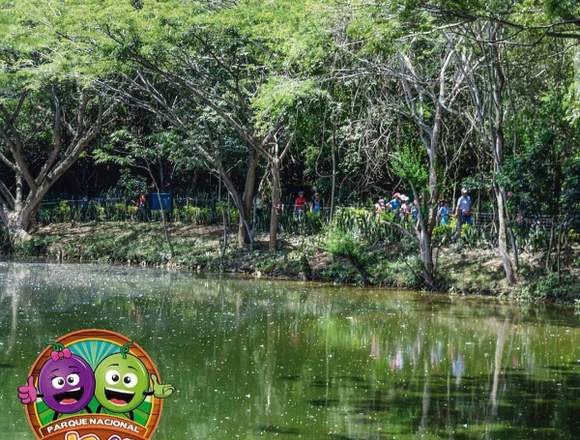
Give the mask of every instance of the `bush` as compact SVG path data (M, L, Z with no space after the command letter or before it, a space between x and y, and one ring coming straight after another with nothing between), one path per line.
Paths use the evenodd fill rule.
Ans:
M71 220L71 214L72 210L70 204L66 201L62 200L64 201L60 201L56 208L56 213L57 221L62 222L66 222Z
M18 241L14 246L13 253L18 257L36 257L46 255L48 248L52 241L52 238L47 236L33 236L30 240Z
M574 277L567 275L562 275L559 279L557 274L551 273L528 284L524 285L517 290L514 295L515 299L522 302L535 302L562 303L570 304L580 300L577 285L577 280L574 280Z
M359 273L352 265L346 262L342 261L335 261L328 266L323 269L321 273L322 280L328 280L332 281L336 283L356 283Z
M382 260L372 269L373 277L377 284L387 286L412 289L419 289L425 286L424 280L421 275L422 267L420 260L417 256L402 256L394 260Z
M239 224L239 213L236 208L228 207L228 204L223 202L218 202L215 206L216 213L217 219L216 218L217 223L222 223L225 214L226 223L227 222L230 224Z
M122 221L126 220L127 216L127 207L125 203L115 203L112 207L111 211L110 220L115 221Z
M362 259L362 252L360 244L354 237L352 233L342 231L344 230L334 228L330 230L326 238L326 251L334 256L342 257L359 261Z
M320 214L315 213L308 211L303 217L303 225L302 232L306 234L316 234L320 232L323 228L324 224L323 220Z
M490 243L485 237L484 231L482 229L466 223L462 225L461 234L458 240L461 246L467 248L484 248L489 247ZM455 230L455 226L453 229Z
M131 206L127 206L127 208L126 212L130 219L132 220L136 220L137 214L139 210L139 208L138 207L134 205L129 205Z
M439 225L434 228L432 234L433 242L439 244L444 245L450 243L454 235L455 229L450 223L446 225Z
M208 208L202 208L187 204L181 208L175 209L174 214L175 219L185 223L192 223L198 225L206 225L211 223L211 210Z
M371 209L347 207L348 208L339 209L335 216L333 225L338 228L344 230L352 231L358 234L365 240L369 242L386 241L391 241L401 238L401 233L393 228L389 223L401 223L400 219L396 216L394 212L385 211L378 215Z
M355 238L353 234L334 227L328 233L325 244L326 251L335 257L342 257L349 261L360 274L364 283L368 284L368 274L366 269L367 263L361 242Z

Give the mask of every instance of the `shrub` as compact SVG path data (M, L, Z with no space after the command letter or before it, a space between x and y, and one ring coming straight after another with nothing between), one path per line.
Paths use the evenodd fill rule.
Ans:
M514 294L515 299L522 302L531 302L570 303L580 300L580 294L577 288L577 283L572 276L563 275L559 278L556 273L551 273L521 287Z
M63 200L64 201L60 201L56 208L56 216L58 221L61 222L66 222L71 220L71 212L72 210L70 205L68 202Z
M391 241L401 237L400 232L396 231L391 224L400 222L394 212L385 211L378 215L372 209L347 207L339 210L335 216L333 224L340 229L352 231L358 234L366 240L370 242L385 241Z
M99 204L96 204L96 207L97 219L101 221L105 221L106 219L106 212L105 207Z
M342 257L349 261L359 272L365 284L368 284L368 274L366 268L367 263L365 260L362 243L356 239L353 234L334 227L328 233L326 240L326 251L336 257Z
M323 269L321 273L322 280L329 280L338 283L355 283L357 279L357 276L359 273L352 265L346 262L342 261L335 261L328 266Z
M217 220L216 218L216 223L222 223L225 214L226 223L227 222L230 224L235 224L239 223L239 211L235 208L229 207L227 203L223 202L218 202L215 206Z
M115 221L124 221L127 217L127 207L125 203L115 203L112 207L111 211L110 220Z
M320 214L315 213L308 211L304 217L304 225L303 232L307 234L314 234L319 233L322 229L324 225L323 219Z
M455 231L455 228L450 224L445 225L439 225L434 228L432 235L433 241L439 244L445 244L450 243L452 239Z
M47 252L48 247L52 241L52 237L42 236L33 236L30 240L19 241L14 244L14 254L19 257L35 257L45 255Z
M192 223L198 225L206 225L211 224L212 216L211 210L207 208L198 207L188 204L180 208L176 208L174 211L174 217L175 219L185 223Z
M131 206L127 206L127 215L133 220L135 220L139 209L138 207L134 205L129 205Z
M373 276L378 285L415 289L419 289L425 286L424 280L421 275L422 267L420 260L417 256L402 256L394 260L383 260L372 269Z

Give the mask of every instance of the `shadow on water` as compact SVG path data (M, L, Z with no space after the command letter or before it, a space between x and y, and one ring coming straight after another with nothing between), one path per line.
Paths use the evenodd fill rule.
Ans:
M282 375L284 376L279 376L280 381L281 380L290 381L297 381L301 379L301 376L299 375Z

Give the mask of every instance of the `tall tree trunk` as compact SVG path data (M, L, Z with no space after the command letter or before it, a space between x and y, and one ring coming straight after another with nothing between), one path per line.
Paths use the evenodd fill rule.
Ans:
M217 173L224 184L239 214L239 227L244 228L242 233L238 228L238 245L241 249L247 245L243 237L247 236L250 237L250 246L251 248L253 239L251 235L251 230L249 224L249 217L245 217L245 212L243 199L240 195L236 187L221 164L222 163L216 162L215 165ZM242 236L242 241L239 240Z
M156 195L159 205L162 224L165 240L169 250L170 254L170 258L173 259L174 255L174 251L173 247L169 233L165 210L164 209L161 196L161 189L151 169L149 162L147 162L145 166L154 185L156 190Z
M420 257L423 269L422 274L425 283L429 289L434 289L434 268L432 250L431 231L429 228L428 221L423 214L422 205L422 200L417 192L415 187L411 183L411 187L413 192L415 207L417 211L417 217L416 234L419 244Z
M431 235L428 230L428 227L424 220L419 222L419 242L421 259L423 267L423 275L425 282L430 289L435 289L434 280L434 268L432 250L432 246Z
M498 212L498 251L508 283L515 284L516 280L514 264L511 257L508 252L507 235L507 227L505 201L505 193L502 187L496 183L495 188L495 193Z
M330 207L330 222L334 216L335 206L336 179L337 172L336 149L336 127L333 123L333 135L331 147L332 174L331 188Z
M252 227L249 227L252 217L253 200L255 195L258 159L256 151L254 148L249 148L247 162L247 172L244 187L244 191L242 195L242 209L240 213L240 219L238 227L238 245L241 249L248 244L252 245L253 239L251 232Z
M5 213L6 225L10 240L12 245L19 242L25 241L30 239L32 237L28 231L28 225L29 221L24 214L22 210L9 211Z
M490 33L491 66L490 77L494 110L493 130L495 135L493 149L494 169L495 177L499 176L501 172L503 164L504 135L503 132L504 118L503 97L503 91L505 87L505 79L501 66L497 46L497 30L493 27ZM505 188L497 180L494 184L494 189L498 213L498 252L500 256L508 284L516 284L515 266L508 252L507 235L507 218Z
M270 163L271 181L271 213L269 239L269 251L277 251L277 235L279 218L278 217L278 210L277 206L279 205L281 195L280 174L279 163L277 158L273 158Z
M6 204L1 208L2 212L1 218L5 222L11 243L13 245L19 242L29 240L36 225L36 217L42 201L53 184L51 183L39 186L34 190L29 192L25 199L23 195L22 177L16 175L16 188L13 207L9 208Z

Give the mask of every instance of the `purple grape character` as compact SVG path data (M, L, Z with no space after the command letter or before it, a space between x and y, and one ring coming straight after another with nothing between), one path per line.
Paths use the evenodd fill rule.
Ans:
M92 413L88 405L94 395L95 387L95 379L94 374L89 364L79 356L75 355L61 344L57 343L52 348L51 357L43 366L38 377L39 391L35 388L33 375L28 378L27 384L18 388L19 398L23 404L34 404L38 397L42 398L48 407L55 411L53 422L62 414L73 414L85 409L88 413Z

